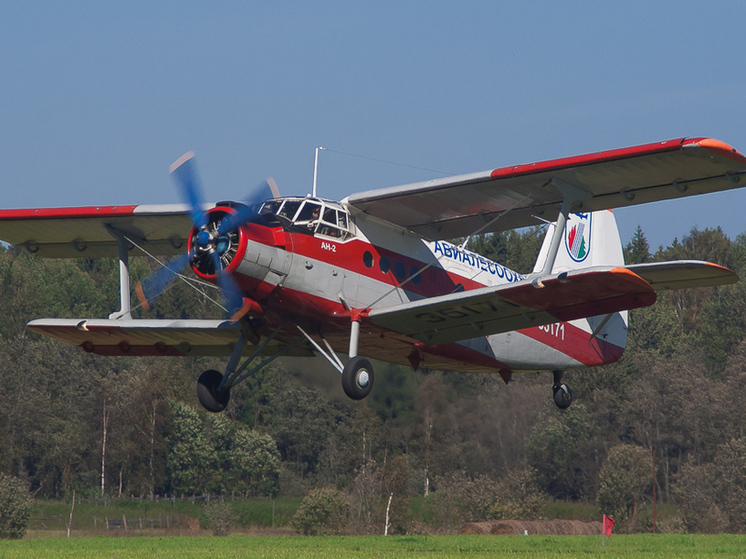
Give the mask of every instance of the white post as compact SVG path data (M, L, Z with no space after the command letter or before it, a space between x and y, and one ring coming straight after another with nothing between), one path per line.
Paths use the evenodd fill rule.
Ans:
M103 433L102 440L102 449L101 472L101 495L105 495L105 467L106 449L108 426L110 412L107 408L107 400L105 396L103 403L102 417L102 429Z
M313 181L312 196L315 198L317 195L317 178L319 151L325 149L324 147L320 146L315 149L315 155L314 172Z
M391 502L393 497L393 493L390 493L387 506L386 509L385 519L384 536L388 536L389 522L389 514Z

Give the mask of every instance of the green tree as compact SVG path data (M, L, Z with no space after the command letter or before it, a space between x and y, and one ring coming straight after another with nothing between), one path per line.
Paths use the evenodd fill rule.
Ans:
M536 424L529 438L527 449L528 464L536 471L538 485L541 490L558 499L582 500L591 497L596 473L593 461L588 459L594 454L591 445L593 434L593 428L590 415L586 406L579 402L564 411L554 410L545 414L543 419Z
M469 249L522 274L526 274L532 271L545 235L545 226L537 226L531 228L498 232L474 236L469 241Z
M717 533L725 531L733 533L743 533L746 529L746 438L734 438L719 445L714 460L709 464L696 465L691 463L683 467L677 479L675 491L684 522L689 530L711 533Z
M30 516L31 501L28 492L21 482L16 478L0 473L0 538L5 539L20 539L25 535L27 528Z
M603 512L615 518L619 523L621 528L634 524L638 504L645 491L650 488L652 480L652 459L650 451L635 445L626 444L613 447L609 452L600 473L600 487L597 500Z
M172 424L172 431L169 437L169 447L167 463L167 467L171 484L176 492L196 494L217 489L218 462L216 452L210 442L202 420L197 412L191 407L179 402L172 401L170 405L173 417Z
M650 261L651 257L649 244L639 224L638 225L632 238L624 249L624 259L627 264L633 264L646 263Z
M212 430L212 445L219 465L218 470L219 474L218 490L222 493L236 491L252 495L276 496L279 489L279 477L280 465L279 454L275 444L271 437L251 431L243 424L229 419L222 415L213 414L207 418Z
M383 474L383 485L385 493L384 497L391 498L391 503L389 509L389 517L390 533L397 534L406 534L409 526L410 470L407 457L403 455L399 455L393 459L387 467Z
M737 532L744 532L746 528L746 439L740 438L730 440L719 446L717 454L711 466L711 473L712 485L715 491L715 498L728 518L728 531Z

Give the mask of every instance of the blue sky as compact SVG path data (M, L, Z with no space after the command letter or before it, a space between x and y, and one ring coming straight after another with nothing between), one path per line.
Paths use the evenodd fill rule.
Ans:
M284 194L310 193L316 145L336 150L320 153L319 194L336 200L356 191L428 179L447 173L463 173L686 136L712 136L745 152L746 49L739 29L746 18L746 3L734 1L518 2L327 2L0 2L0 185L5 208L177 202L178 195L167 174L168 165L189 148L195 150L209 199L240 199L249 188L271 174ZM639 223L654 247L685 235L694 224L701 228L721 225L732 238L745 231L746 191L616 211L625 243ZM381 163L372 159L395 162L423 169Z

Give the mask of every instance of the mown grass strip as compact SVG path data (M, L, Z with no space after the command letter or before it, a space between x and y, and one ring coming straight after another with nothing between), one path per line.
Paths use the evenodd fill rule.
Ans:
M210 537L103 537L60 539L32 539L0 542L0 559L33 558L86 558L148 559L153 558L202 559L231 558L300 558L323 559L358 558L362 559L415 558L483 558L507 555L513 558L574 557L603 557L609 559L633 557L654 558L742 557L746 551L746 536L730 535L709 536L695 535L615 535L606 540L606 552L602 554L600 537L576 536L418 536L292 537L263 537L233 535L224 538Z

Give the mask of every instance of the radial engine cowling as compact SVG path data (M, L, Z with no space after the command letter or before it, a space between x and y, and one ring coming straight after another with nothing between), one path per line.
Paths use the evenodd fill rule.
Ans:
M256 299L261 299L281 284L289 271L292 257L291 253L275 245L272 228L260 222L244 224L235 230L218 236L218 225L225 216L236 211L230 206L221 204L207 213L208 225L202 231L192 230L190 237L190 247L196 257L192 260L192 268L198 276L207 281L215 282L216 278L213 260L209 255L210 247L217 251L223 269L234 275L239 285L247 296Z
M203 230L192 229L189 239L190 250L194 256L191 261L191 265L195 273L204 280L213 281L217 278L214 262L209 253L213 250L217 251L223 269L231 273L235 272L243 258L247 247L247 239L243 226L221 235L218 234L218 226L226 215L236 213L233 208L220 206L211 210L206 214L208 224Z

